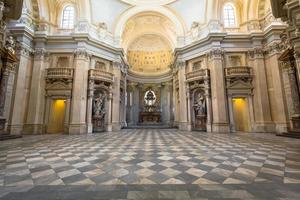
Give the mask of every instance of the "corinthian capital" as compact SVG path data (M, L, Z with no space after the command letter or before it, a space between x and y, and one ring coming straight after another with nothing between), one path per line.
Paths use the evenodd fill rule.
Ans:
M249 57L252 59L259 59L264 58L264 50L261 48L255 48L249 51L248 52Z
M34 50L34 58L37 60L42 60L47 58L48 56L49 58L49 53L46 49L42 48L38 48Z
M86 49L76 49L74 53L76 59L81 59L88 60L90 59L90 55L87 51Z
M212 49L209 53L209 55L210 59L222 59L224 52L221 48L216 48Z

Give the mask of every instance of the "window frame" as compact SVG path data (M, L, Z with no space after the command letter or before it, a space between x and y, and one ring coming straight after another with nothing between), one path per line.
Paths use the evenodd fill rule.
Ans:
M234 4L230 2L226 2L223 6L222 12L223 14L223 20L224 28L238 28L238 22L237 13L237 9L235 5ZM230 6L232 8L233 14L234 15L230 16L229 17L231 10L226 12L226 7L227 7ZM231 23L231 20L234 20L234 24ZM229 18L233 16L235 18Z
M71 4L68 4L64 6L61 12L60 24L60 28L66 30L71 30L75 28L76 12L75 6ZM69 9L67 8L72 8L73 10L73 16L72 23L69 22L71 22L70 20L70 16L67 17L69 17L69 18L67 22L67 23L66 27L65 24L64 24L66 20L65 19L65 15L66 9ZM68 12L70 12L69 10ZM70 15L70 13L68 14Z

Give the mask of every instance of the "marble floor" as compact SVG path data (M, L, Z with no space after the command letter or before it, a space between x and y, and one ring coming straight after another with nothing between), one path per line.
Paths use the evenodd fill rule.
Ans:
M58 135L26 136L20 139L0 142L0 199L6 200L11 199L33 200L38 199L85 199L210 199L300 199L300 140L280 137L270 134L241 133L237 134L219 134L192 132L184 132L176 130L163 130L140 129L136 130L123 130L119 132L88 135Z

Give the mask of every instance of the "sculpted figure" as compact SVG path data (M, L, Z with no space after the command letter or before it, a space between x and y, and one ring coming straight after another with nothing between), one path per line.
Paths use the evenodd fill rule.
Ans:
M203 95L204 94L199 93L197 96L197 98L195 100L194 107L196 116L203 115L205 115L206 105L205 99Z
M101 118L103 118L105 114L105 95L102 94L102 93L98 93L100 94L94 99L93 105L94 117Z

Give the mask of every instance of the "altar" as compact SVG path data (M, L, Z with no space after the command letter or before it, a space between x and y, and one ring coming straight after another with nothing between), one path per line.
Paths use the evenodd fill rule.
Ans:
M161 121L161 113L159 112L140 112L140 123L160 123Z

